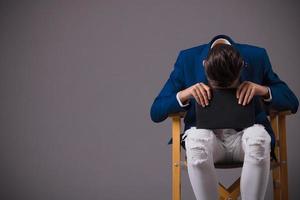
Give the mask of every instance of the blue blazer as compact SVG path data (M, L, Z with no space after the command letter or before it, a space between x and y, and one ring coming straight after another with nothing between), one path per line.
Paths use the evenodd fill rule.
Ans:
M195 116L195 100L191 101L189 105L185 107L180 106L176 98L176 93L197 83L198 82L208 83L202 62L207 56L211 45L217 38L225 38L238 50L245 62L245 65L242 70L240 78L240 82L249 81L262 85L269 86L271 91L272 99L270 102L261 101L260 96L254 96L253 98L255 105L255 123L263 124L271 137L271 154L272 158L276 159L274 154L275 140L274 133L267 117L269 108L273 108L277 110L289 110L293 113L297 112L299 103L297 98L285 82L281 80L273 70L266 50L263 48L251 45L238 43L234 42L233 39L226 35L216 35L209 43L183 50L180 51L171 73L160 92L152 104L150 113L152 121L157 123L165 120L169 114L186 111L187 113L184 119L184 131L195 125L196 121ZM183 132L181 135L181 144L185 150L185 147L182 138ZM170 138L168 144L172 144L172 138Z

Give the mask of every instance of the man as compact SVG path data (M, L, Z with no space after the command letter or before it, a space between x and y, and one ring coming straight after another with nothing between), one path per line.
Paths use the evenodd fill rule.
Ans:
M195 125L196 121L195 116L195 102L188 103L188 99L192 95L203 107L207 102L209 92L203 92L209 90L207 86L208 81L204 67L204 63L210 49L215 45L221 43L232 45L240 53L244 63L239 80L242 83L239 88L237 96L240 103L245 104L250 101L252 96L255 102L255 123L263 124L271 137L271 158L277 160L274 152L275 142L274 133L267 117L267 111L260 105L258 96L264 97L264 106L278 110L291 110L292 113L296 113L298 109L299 103L297 98L284 81L283 82L273 70L266 49L251 45L238 43L234 42L233 39L226 35L217 35L208 43L180 51L174 66L174 68L162 89L152 104L150 113L152 121L157 123L165 120L169 114L183 111L187 111L184 121L184 131ZM168 144L173 143L171 138ZM183 141L182 144L183 148L185 148Z
M208 105L211 97L211 91L210 87L230 87L238 86L236 95L240 104L245 105L253 99L255 103L255 126L241 132L233 132L236 136L234 140L238 142L242 140L241 144L234 148L240 151L236 156L242 156L246 149L256 152L255 158L246 153L245 158L247 161L243 169L241 184L242 194L243 199L262 199L265 191L267 182L269 161L265 161L265 152L268 152L268 141L271 140L271 156L275 159L274 152L275 140L273 131L267 118L267 113L259 102L262 97L264 106L282 110L288 109L294 114L298 108L298 99L285 83L273 72L272 67L265 49L245 44L235 43L229 36L223 35L217 35L207 44L205 44L181 51L175 63L173 71L159 94L155 99L151 108L151 119L155 122L160 122L166 119L169 114L187 110L187 114L184 119L185 125L184 130L188 140L182 145L189 144L189 148L187 148L188 169L193 188L197 199L213 199L216 197L214 193L217 187L215 173L212 167L212 161L216 161L222 149L218 147L218 141L220 141L211 130L195 130L195 103L189 100L191 97L195 97L196 102L204 106ZM246 185L255 182L261 184L261 189L255 187L252 189L245 191ZM224 136L232 135L223 130L219 135ZM210 144L192 141L215 141ZM252 144L244 142L250 137ZM264 142L264 146L258 143L259 139ZM210 176L201 180L198 177ZM209 148L217 149L219 153L215 153L216 151ZM252 169L256 169L253 174ZM260 175L264 172L264 177ZM194 166L201 167L196 169ZM224 46L231 46L231 48ZM260 159L264 161L257 161Z

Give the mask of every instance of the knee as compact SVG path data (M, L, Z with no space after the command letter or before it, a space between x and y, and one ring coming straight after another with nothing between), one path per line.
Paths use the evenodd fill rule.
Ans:
M186 140L186 145L188 162L190 162L195 166L201 166L208 162L209 162L212 157L212 153L211 155L212 149L213 138L214 134L213 131L208 129L200 129L192 128L186 131L190 131L188 132Z
M270 154L271 146L270 141L271 143L271 138L269 134L265 129L263 125L259 124L254 124L254 125L245 129L244 128L243 138L242 136L243 145L245 153L245 161L247 161L255 163L260 163L264 161L268 161L270 158Z

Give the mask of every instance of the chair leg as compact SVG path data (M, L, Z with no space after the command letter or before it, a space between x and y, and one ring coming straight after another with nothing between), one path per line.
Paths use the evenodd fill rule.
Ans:
M181 165L181 160L180 155L181 157L180 141L181 121L180 117L176 116L172 117L172 199L175 200L180 200L181 198L181 173L180 169Z
M282 194L282 199L287 200L288 198L288 176L287 159L287 155L286 136L286 126L285 115L279 115L278 119L279 131L280 153L280 170Z
M273 199L276 200L280 200L281 198L281 189L280 172L280 166L273 169L272 170L273 188ZM276 143L275 150L274 149L277 158L278 158L279 161L280 159L278 143L279 140L278 127L277 115L271 115L270 118L271 125L275 135L275 139Z
M281 191L280 176L280 167L276 167L276 168L272 170L273 186L273 199L276 200L280 200L281 198Z

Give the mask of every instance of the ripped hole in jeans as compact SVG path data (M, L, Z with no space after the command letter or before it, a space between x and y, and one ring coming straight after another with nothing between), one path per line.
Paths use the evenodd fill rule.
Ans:
M248 148L248 152L249 160L253 161L257 163L259 163L268 158L269 152L267 152L267 148L266 139L262 137L257 138L249 139L246 141Z

